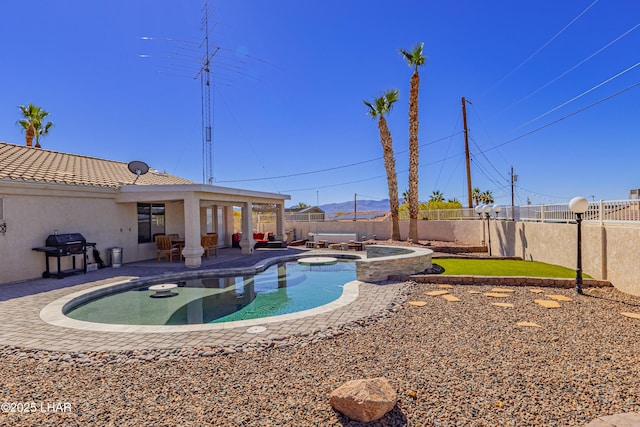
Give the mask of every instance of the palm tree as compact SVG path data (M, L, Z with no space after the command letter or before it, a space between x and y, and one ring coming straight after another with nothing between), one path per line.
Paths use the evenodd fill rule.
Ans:
M474 187L472 191L472 198L475 202L476 206L477 205L480 203L481 199L481 191L478 187Z
M419 121L418 120L418 97L420 82L418 67L423 66L427 58L422 55L424 43L418 43L410 52L403 49L398 50L413 70L410 82L409 117L409 214L410 218L409 229L409 239L418 243L418 212L419 208L418 203L418 157L419 153L418 134Z
M494 200L492 192L489 190L485 191L480 194L480 201L484 204L489 204L494 203Z
M31 147L34 136L36 141L35 148L41 148L39 141L40 137L46 136L53 125L53 122L49 121L45 123L45 119L50 113L30 103L26 106L22 105L18 106L23 116L23 119L17 122L24 130L26 134L26 145Z
M444 200L444 196L442 192L438 190L434 190L436 191L433 191L431 196L429 200L431 202L443 202Z
M408 203L409 197L409 192L410 191L406 190L402 193L402 205L406 205Z
M378 118L378 127L380 134L380 140L383 150L383 157L387 176L392 224L391 240L400 241L399 214L398 189L394 154L393 151L392 138L384 116L390 112L398 98L399 90L389 90L380 97L377 98L371 103L365 100L363 102L369 109L368 114L374 119Z

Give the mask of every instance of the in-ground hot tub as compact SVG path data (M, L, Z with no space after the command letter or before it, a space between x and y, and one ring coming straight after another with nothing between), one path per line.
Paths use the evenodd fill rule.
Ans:
M382 245L367 245L366 250L367 258L356 261L356 275L358 280L366 282L378 282L387 280L389 275L403 274L408 275L419 273L424 271L432 266L432 257L433 251L429 249L416 247L402 247Z

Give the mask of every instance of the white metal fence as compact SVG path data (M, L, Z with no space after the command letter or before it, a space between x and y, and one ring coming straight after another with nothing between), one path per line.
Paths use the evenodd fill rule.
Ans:
M490 214L492 218L530 222L575 222L576 216L570 209L568 203L564 204L548 204L516 206L513 210L510 206L502 207L497 216L494 211ZM616 200L610 201L590 202L588 209L583 216L584 221L596 221L602 223L615 223L640 222L640 200ZM419 215L419 220L472 220L481 218L474 209L465 208L461 209L437 210L420 210ZM337 220L325 214L311 213L306 214L292 213L285 213L285 222L312 222L335 221ZM389 221L390 217L387 212L368 212L344 215L340 218L353 216L357 221ZM254 221L258 223L268 223L277 221L274 213L261 214L254 214ZM408 211L401 211L399 220L409 220L409 215Z

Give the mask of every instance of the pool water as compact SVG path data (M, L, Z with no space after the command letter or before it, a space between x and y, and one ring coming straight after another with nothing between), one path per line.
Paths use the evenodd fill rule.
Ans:
M100 323L142 325L176 325L214 323L253 319L292 313L317 307L332 302L341 296L345 284L356 279L355 263L351 261L341 261L333 265L311 266L299 265L296 261L276 264L258 274L242 276L215 276L177 281L178 287L171 290L178 295L165 298L151 298L154 292L149 289L150 283L140 285L132 289L98 298L73 308L64 314L73 319Z

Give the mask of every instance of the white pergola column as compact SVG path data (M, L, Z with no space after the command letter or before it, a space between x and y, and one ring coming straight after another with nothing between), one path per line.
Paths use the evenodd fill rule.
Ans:
M202 234L206 233L207 227L207 211L211 208L205 207L200 207L200 229Z
M225 206L223 209L223 214L224 218L223 221L225 241L224 242L227 247L232 247L232 235L234 232L234 217L233 213L234 211L233 206Z
M242 238L240 242L241 253L245 255L249 255L253 253L254 245L253 235L252 220L252 202L245 202L242 206Z
M216 205L211 206L212 212L212 232L217 233L218 231L218 206Z
M287 237L284 228L284 222L285 224L284 215L284 204L277 204L276 207L276 237L275 235L276 240L286 241Z
M193 193L186 193L184 200L185 238L185 246L182 253L185 259L185 266L192 268L200 267L202 262L201 258L204 251L200 243L201 230L200 217L200 199Z

